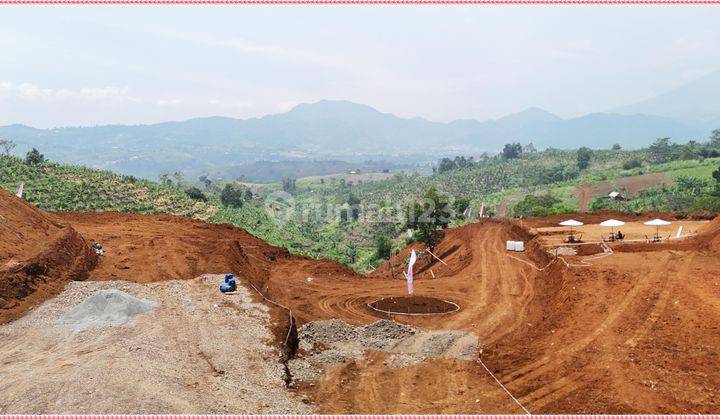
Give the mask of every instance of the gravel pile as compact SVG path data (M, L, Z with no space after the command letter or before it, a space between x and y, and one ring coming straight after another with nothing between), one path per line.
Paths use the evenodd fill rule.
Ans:
M324 367L361 359L366 350L378 350L390 353L385 363L389 368L399 368L425 362L428 358L439 357L449 357L472 361L478 354L478 339L475 334L458 331L421 331L409 326L390 320L380 320L368 325L355 327L339 319L312 322L304 325L298 330L300 354L288 364L294 382L311 382L319 379L322 375Z
M390 349L395 345L397 341L413 336L417 331L411 327L388 320L380 320L365 326L359 332L360 347L371 349L386 350Z
M304 325L298 330L298 337L300 341L300 349L308 351L318 344L329 344L352 340L356 340L358 336L358 332L356 328L339 319L325 320L312 322Z
M547 252L553 256L558 255L577 255L577 250L573 248L569 247L559 247L552 249L548 249L548 251Z
M91 328L106 326L119 326L125 324L133 317L151 311L159 305L155 302L145 299L138 299L127 293L116 289L108 289L94 292L81 303L67 312L56 321L57 324L67 326L75 331L79 331Z
M306 414L315 411L313 406L287 389L280 350L272 345L271 318L267 307L255 299L255 292L239 285L236 294L220 294L218 287L223 281L222 275L207 275L194 279L141 284L120 281L70 282L62 293L31 311L21 319L0 326L0 413L65 414L161 414ZM125 303L144 298L158 303L156 308L118 327L108 326L75 331L56 322L96 296L106 296L108 292Z

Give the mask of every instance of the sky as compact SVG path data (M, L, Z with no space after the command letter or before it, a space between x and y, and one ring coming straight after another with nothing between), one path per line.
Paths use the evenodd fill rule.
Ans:
M491 119L536 106L566 118L613 109L655 96L720 68L720 8L682 7L332 7L40 7L4 7L0 15L0 125L19 123L41 128L111 124L142 124L217 115L246 118L285 112L298 104L326 99L351 100L403 117L420 117L443 122L458 119Z

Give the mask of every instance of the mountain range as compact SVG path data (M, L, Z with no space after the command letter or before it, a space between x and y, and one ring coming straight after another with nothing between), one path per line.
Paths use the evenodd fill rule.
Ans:
M402 118L379 111L369 106L350 102L325 100L310 104L301 104L285 113L250 119L212 117L145 125L117 125L39 129L20 125L0 126L0 137L18 142L17 154L22 154L34 146L52 160L107 169L140 177L155 178L160 171L184 171L186 175L211 174L221 177L242 175L253 180L253 173L242 173L245 165L249 170L260 161L282 161L343 160L353 162L376 160L414 162L433 161L442 156L497 151L508 142L533 143L536 147L575 148L581 146L606 148L617 142L627 148L643 147L660 137L671 137L674 141L705 140L713 128L720 128L720 72L716 72L659 96L609 112L590 114L575 118L564 119L538 108L532 108L494 120L458 120L447 123L434 122L421 118Z

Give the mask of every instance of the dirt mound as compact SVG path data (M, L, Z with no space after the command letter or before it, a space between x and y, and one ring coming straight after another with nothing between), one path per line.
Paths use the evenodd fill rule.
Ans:
M354 327L341 320L334 319L325 321L312 322L302 326L299 331L301 356L293 360L289 365L291 373L295 381L307 382L319 379L326 366L352 362L362 359L368 351L380 351L402 356L390 358L387 363L389 367L404 367L420 363L429 358L455 358L465 360L472 360L476 357L478 349L478 339L475 334L458 331L424 331L389 320L380 320L368 325Z
M68 281L85 279L97 261L97 256L79 234L71 227L52 215L38 210L4 190L0 188L0 323L9 322L22 316L26 311L60 292Z
M127 293L116 289L108 289L95 292L78 305L67 312L55 322L59 324L68 326L75 331L104 326L119 326L124 324L133 317L150 311L157 307L157 303L146 299L138 299Z
M161 215L142 215L130 213L99 212L95 213L59 213L59 218L69 223L90 241L99 241L105 250L105 255L90 276L91 280L129 280L137 282L144 282L194 278L205 273L241 272L252 277L262 277L272 259L288 254L286 250L271 246L242 229L222 224L208 224L200 221L179 216Z
M701 249L709 249L715 252L720 252L720 215L708 223L700 233L697 240L698 246Z

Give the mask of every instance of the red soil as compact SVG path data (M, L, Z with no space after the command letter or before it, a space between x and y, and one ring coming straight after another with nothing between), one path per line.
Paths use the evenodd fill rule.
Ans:
M68 281L84 279L96 263L97 257L84 240L74 229L54 216L36 209L4 190L0 189L0 257L0 323L9 322L22 316L26 311L59 293Z
M618 248L612 256L592 261L590 266L568 266L548 255L529 228L556 222L551 218L516 223L495 221L449 229L435 252L445 263L425 258L419 262L415 291L418 295L457 302L462 310L448 315L424 317L394 316L397 321L427 329L457 329L476 333L483 348L480 357L519 401L532 413L714 413L720 411L720 367L718 326L720 322L720 218L708 224L697 238L677 242L672 249L662 246L627 252ZM210 225L179 217L100 213L60 215L61 223L71 223L85 238L101 241L107 252L89 278L146 281L193 277L203 273L232 271L274 300L291 308L299 324L318 319L342 318L353 324L371 323L382 316L366 307L371 301L406 295L405 281L398 276L409 247L391 261L394 278L389 275L390 267L382 267L370 276L359 276L336 262L310 260L267 245L242 230L222 225ZM384 364L385 353L373 353L363 360L347 362L329 369L324 380L302 391L312 396L323 412L376 413L521 413L520 409L475 361L436 360L401 368L390 368ZM527 252L510 254L505 251L505 240L525 240ZM41 218L36 221L51 232L61 228ZM277 322L286 322L285 314L276 313ZM565 258L580 265L581 256Z

